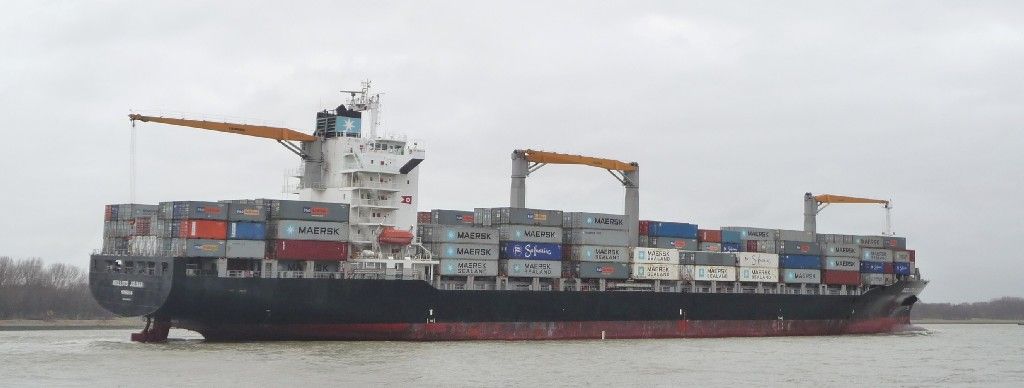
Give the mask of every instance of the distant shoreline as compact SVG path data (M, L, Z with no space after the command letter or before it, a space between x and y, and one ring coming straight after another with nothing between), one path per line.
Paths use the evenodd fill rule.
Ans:
M121 318L80 320L66 319L44 320L0 320L0 331L55 330L93 330L116 329L140 329L144 327L145 323L142 319L137 317L131 318Z
M913 319L912 317L911 322L914 324L1013 324L1024 323L1024 320L1000 319L973 319L961 320L939 319Z

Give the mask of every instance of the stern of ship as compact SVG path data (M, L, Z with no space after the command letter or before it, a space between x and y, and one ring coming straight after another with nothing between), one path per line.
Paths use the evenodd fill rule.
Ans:
M123 317L147 317L146 327L141 332L132 334L132 340L142 342L161 342L166 340L170 324L170 318L159 316L159 311L170 295L174 269L174 259L169 257L150 257L115 255L92 255L90 259L90 290L93 297L101 307L110 312Z

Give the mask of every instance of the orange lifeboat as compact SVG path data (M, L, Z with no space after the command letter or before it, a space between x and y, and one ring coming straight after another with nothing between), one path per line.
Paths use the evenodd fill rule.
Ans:
M380 234L378 238L379 243L383 244L404 245L408 245L413 241L414 235L409 231L390 228L385 228Z

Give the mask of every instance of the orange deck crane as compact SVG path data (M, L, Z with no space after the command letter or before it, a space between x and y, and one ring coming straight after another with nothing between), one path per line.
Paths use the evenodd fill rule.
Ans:
M805 193L805 217L804 226L806 232L816 233L816 215L829 205L834 203L843 204L882 204L886 212L886 223L884 235L892 235L891 220L891 215L892 205L890 200L873 199L829 194L814 195L811 193Z
M152 116L147 116L139 114L130 114L129 117L134 126L134 121L152 122L210 130L215 131L238 134L257 137L273 139L301 157L307 158L301 146L291 142L315 142L318 137L290 129L277 127L201 120Z

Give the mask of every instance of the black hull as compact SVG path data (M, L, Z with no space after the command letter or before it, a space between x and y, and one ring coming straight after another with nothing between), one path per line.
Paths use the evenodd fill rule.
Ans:
M209 340L410 340L628 338L803 335L890 332L909 324L909 311L926 281L903 281L856 296L707 293L530 291L441 291L422 281L335 279L220 278L187 276L174 259L167 259L172 270L162 275L131 275L94 270L90 275L92 293L103 307L122 316L146 315L174 326L197 331Z

